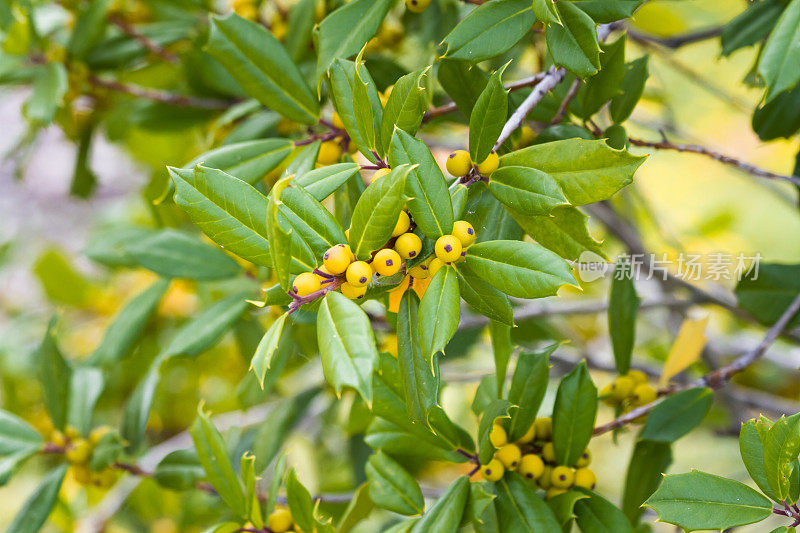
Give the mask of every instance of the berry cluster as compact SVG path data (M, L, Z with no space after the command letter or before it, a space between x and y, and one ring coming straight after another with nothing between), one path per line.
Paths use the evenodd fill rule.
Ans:
M460 178L464 183L477 181L482 178L488 178L499 166L499 156L493 150L483 162L476 164L472 161L469 152L462 150L458 150L449 154L446 164L447 171L452 175Z
M577 462L573 466L558 465L552 440L552 421L550 417L537 418L524 436L515 443L509 443L506 431L501 424L495 423L490 433L490 442L497 449L492 460L487 464L481 466L481 473L486 480L494 482L502 478L506 470L514 470L531 482L536 482L541 489L545 490L548 499L568 491L572 487L580 487L593 490L596 483L596 475L588 467L591 462L591 452L586 449Z
M603 387L600 391L600 398L605 404L616 408L623 412L627 412L636 407L648 404L656 400L658 396L657 392L653 387L648 384L648 377L643 371L633 369L624 375L619 376L612 382Z
M112 467L107 467L99 471L94 471L89 467L95 449L102 438L112 430L107 426L101 426L92 430L86 439L82 437L76 428L68 425L63 431L53 430L49 442L58 450L63 452L66 459L72 466L72 472L76 481L83 485L92 485L104 488L109 488L116 482L117 474Z
M291 531L300 532L300 528L294 524L291 512L286 507L278 506L267 518L267 526L270 532L275 533L283 533Z

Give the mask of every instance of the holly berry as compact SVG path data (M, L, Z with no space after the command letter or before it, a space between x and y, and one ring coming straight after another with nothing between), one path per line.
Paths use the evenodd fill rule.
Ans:
M438 238L435 244L435 251L436 257L442 261L447 263L455 261L461 257L462 246L461 241L452 235L445 235Z
M339 275L345 272L354 259L349 245L343 244L337 244L326 251L323 255L323 266L333 275Z
M629 397L632 393L636 385L632 377L625 376L619 376L613 381L611 392L613 398L618 401L621 401Z
M521 452L518 446L514 444L507 444L500 447L495 454L495 458L501 461L507 470L515 470L519 464L521 457Z
M341 293L349 299L354 300L362 298L365 295L367 288L366 286L356 287L345 281L340 287Z
M492 459L488 464L481 467L481 473L484 478L488 481L493 482L499 481L503 477L505 470L503 464L497 459Z
M458 150L449 154L446 164L447 171L452 175L456 177L461 177L466 175L469 173L473 166L469 153L464 150Z
M572 468L565 466L555 466L551 474L551 485L556 488L562 489L566 489L572 486L575 477Z
M576 462L574 466L577 468L583 468L588 466L591 462L591 457L592 459L591 453L587 448Z
M408 10L415 13L421 13L425 11L429 6L432 0L405 0L405 3Z
M540 477L538 478L537 483L542 490L548 490L551 486L551 477L553 466L546 465Z
M346 129L345 128L345 126L338 112L334 112L332 116L331 124L337 129L342 130Z
M499 157L496 152L492 151L489 155L484 161L478 164L478 172L483 176L487 177L491 175L499 166Z
M461 242L463 248L466 248L474 242L476 237L474 229L471 224L463 220L459 220L454 223L452 234L454 236Z
M79 438L72 441L69 447L65 453L66 458L70 463L77 464L87 462L91 456L92 452L92 446L89 441Z
M373 274L372 269L369 264L363 261L357 261L349 265L346 271L346 275L347 283L355 287L363 287L369 284Z
M321 143L317 159L318 163L324 166L333 164L339 161L342 155L342 149L338 142L332 140Z
M294 280L292 287L293 291L299 296L306 296L319 290L319 281L317 276L312 272L307 272L299 274Z
M404 233L397 238L394 248L403 259L412 259L418 255L422 248L422 241L415 233Z
M549 500L567 492L567 489L552 487L546 490L545 498Z
M396 274L400 269L402 261L401 257L395 250L389 249L383 249L378 251L373 260L372 264L376 272L382 276L390 276Z
M489 438L491 443L495 448L499 448L504 445L508 443L507 433L503 427L499 424L493 424L492 428L489 434Z
M542 448L542 456L545 461L549 463L556 463L556 457L553 442L546 442Z
M548 440L552 438L552 419L549 417L542 417L536 419L534 423L536 429L536 433L537 439L542 440Z
M401 211L397 222L395 227L392 232L392 237L397 237L405 233L409 230L410 226L410 218L407 212Z
M627 376L633 379L636 385L647 384L649 380L647 375L643 371L636 369L628 371Z
M267 526L273 533L284 533L290 530L293 525L293 520L290 511L287 509L282 507L278 507L267 517Z
M443 267L445 263L437 257L431 260L428 266L429 273L430 277L433 277L439 269Z
M390 174L391 170L388 168L381 168L379 169L373 173L370 184L374 184L380 179L389 174Z
M535 454L526 454L522 456L518 470L521 475L530 480L536 480L540 478L546 468L542 458Z
M648 384L643 384L635 387L631 397L631 401L634 406L642 406L651 403L657 399L658 395L656 390Z
M520 443L525 444L532 442L536 438L536 434L535 425L531 425L531 426L523 436L519 440Z
M597 481L596 476L594 472L588 468L580 468L574 472L574 486L592 490L594 489Z

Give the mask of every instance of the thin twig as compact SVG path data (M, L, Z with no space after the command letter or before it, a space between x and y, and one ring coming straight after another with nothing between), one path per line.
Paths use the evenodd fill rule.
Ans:
M102 79L95 75L90 75L89 82L98 87L142 98L180 107L191 107L216 110L220 110L227 109L236 102L233 101L205 98L173 93L156 89L148 88L116 81Z
M724 26L713 27L693 32L667 37L660 37L639 32L632 28L628 28L627 33L633 38L637 40L645 41L662 46L667 48L676 49L686 45L712 39L719 36L722 32Z
M110 15L108 18L110 22L118 27L121 31L135 40L145 48L152 53L171 63L176 64L179 62L179 58L173 53L167 50L146 36L137 31L135 27L116 15Z
M582 81L580 78L576 78L562 101L554 117L550 123L550 125L555 125L560 124L563 120L570 104L577 94L581 85Z

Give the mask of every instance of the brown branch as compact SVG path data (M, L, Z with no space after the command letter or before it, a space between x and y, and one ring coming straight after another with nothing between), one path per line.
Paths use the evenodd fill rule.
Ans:
M152 53L171 63L176 64L179 62L179 58L173 53L167 50L146 36L138 32L135 27L116 15L110 15L108 18L110 22L118 27L124 33L135 40L145 48Z
M554 117L550 123L550 125L555 125L560 124L563 120L570 104L576 96L578 92L582 82L581 78L576 78L562 101Z
M686 45L695 43L718 37L722 32L724 26L713 27L693 32L667 37L660 37L639 32L629 27L627 33L636 40L646 41L667 48L676 49Z
M156 89L148 88L124 83L113 80L106 80L94 75L90 75L89 79L90 83L98 87L142 98L180 107L191 107L215 110L223 110L228 108L236 102L233 101L197 97L173 93Z

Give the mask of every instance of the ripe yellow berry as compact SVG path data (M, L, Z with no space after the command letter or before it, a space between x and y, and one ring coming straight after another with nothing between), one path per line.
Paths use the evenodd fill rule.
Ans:
M397 237L405 233L409 230L410 226L410 217L406 211L401 211L397 222L395 227L392 232L392 237Z
M87 462L91 455L92 451L92 446L86 439L79 438L71 442L71 443L65 454L66 458L69 462L74 464Z
M492 428L489 434L489 438L491 443L495 448L499 448L505 445L508 441L507 434L504 428L499 424L493 424Z
M405 233L399 236L395 242L394 248L403 259L412 259L418 255L422 248L422 241L416 234L408 232L410 233Z
M267 525L270 530L275 533L284 533L288 531L292 528L293 522L291 514L289 510L282 507L278 507L267 517Z
M303 272L294 279L292 287L293 291L299 296L306 296L318 290L319 290L319 281L316 275L312 272Z
M573 484L574 478L574 472L570 467L564 466L555 466L551 474L551 485L556 488L565 489L569 488Z
M621 401L629 397L632 393L636 385L632 377L624 376L618 376L612 384L612 397L617 400Z
M574 478L574 486L592 490L594 489L597 481L596 476L594 472L588 468L580 468L575 471Z
M80 436L80 432L73 426L67 426L64 430L65 437L69 440L74 440L79 438Z
M333 140L332 140L321 143L317 160L321 165L330 165L338 162L342 155L342 150L340 144Z
M567 492L567 490L562 488L550 487L552 488L547 489L545 496L548 500L565 493Z
M554 446L552 442L546 442L543 447L541 455L546 462L551 463L555 463L556 461Z
M498 449L495 453L495 458L501 461L507 470L515 470L519 464L521 457L521 452L519 447L514 444L505 444Z
M647 384L643 384L635 387L632 394L631 399L634 406L640 406L648 404L656 400L658 396L657 392L654 388Z
M429 268L426 264L421 263L407 270L410 276L416 279L425 279L430 277L430 273Z
M346 275L347 283L355 287L364 287L369 284L373 274L372 269L369 264L363 261L357 261L349 265L346 271Z
M452 235L456 237L461 243L463 248L466 248L474 242L476 237L474 229L471 224L466 221L460 220L454 223Z
M519 440L520 443L525 444L532 442L535 439L536 435L535 429L535 425L531 425L531 426L523 436Z
M432 0L405 0L405 3L408 10L415 13L421 13L425 11L429 6Z
M391 249L381 249L375 256L372 262L372 264L376 272L382 276L390 276L395 274L400 270L402 259L396 251Z
M551 477L553 466L545 465L544 469L541 475L537 481L539 487L545 490L549 489L551 486Z
M341 293L349 299L354 300L362 298L365 294L367 290L367 286L356 287L345 281L340 287Z
M463 150L458 150L449 154L446 164L447 172L456 177L461 177L467 175L472 168L473 164L467 151Z
M522 126L517 144L521 147L527 146L531 144L536 138L536 134L533 129L526 125Z
M435 244L435 253L437 258L444 262L451 262L455 261L461 257L462 246L460 240L452 235L445 235L438 238Z
M483 176L487 177L491 175L499 166L499 157L496 152L492 151L489 155L484 161L478 164L478 172Z
M614 394L614 387L613 383L609 383L602 387L599 392L599 396L601 397L603 403L610 406L616 406L620 404L620 400L617 399Z
M552 437L552 419L549 417L542 417L536 419L534 424L536 429L536 433L537 439L542 440L550 440Z
M532 454L527 454L522 456L521 461L520 459L519 473L526 478L532 480L536 480L540 478L545 469L545 465L542 459L538 455Z
M333 275L339 275L345 272L353 260L353 255L349 245L343 244L337 244L326 251L323 255L323 266Z
M338 112L334 112L332 116L331 124L337 129L342 130L346 129L345 128L345 126Z
M505 469L502 463L497 459L492 459L488 464L481 467L481 471L482 475L487 481L494 482L499 481L503 477Z
M584 468L591 464L591 457L592 459L591 453L587 448L576 462L574 466L577 468Z
M443 267L445 263L437 257L431 260L428 266L429 273L430 277L433 277L439 269Z
M66 446L67 440L65 436L60 430L54 429L50 436L50 440L53 444L57 446L62 447Z
M73 476L78 483L82 485L88 485L91 483L92 473L88 466L84 464L74 464L72 468L72 472Z
M647 375L642 371L637 369L633 369L628 372L627 376L633 379L636 385L647 384L649 380Z
M381 168L379 169L373 173L370 184L373 184L383 177L389 174L392 171L388 168Z

